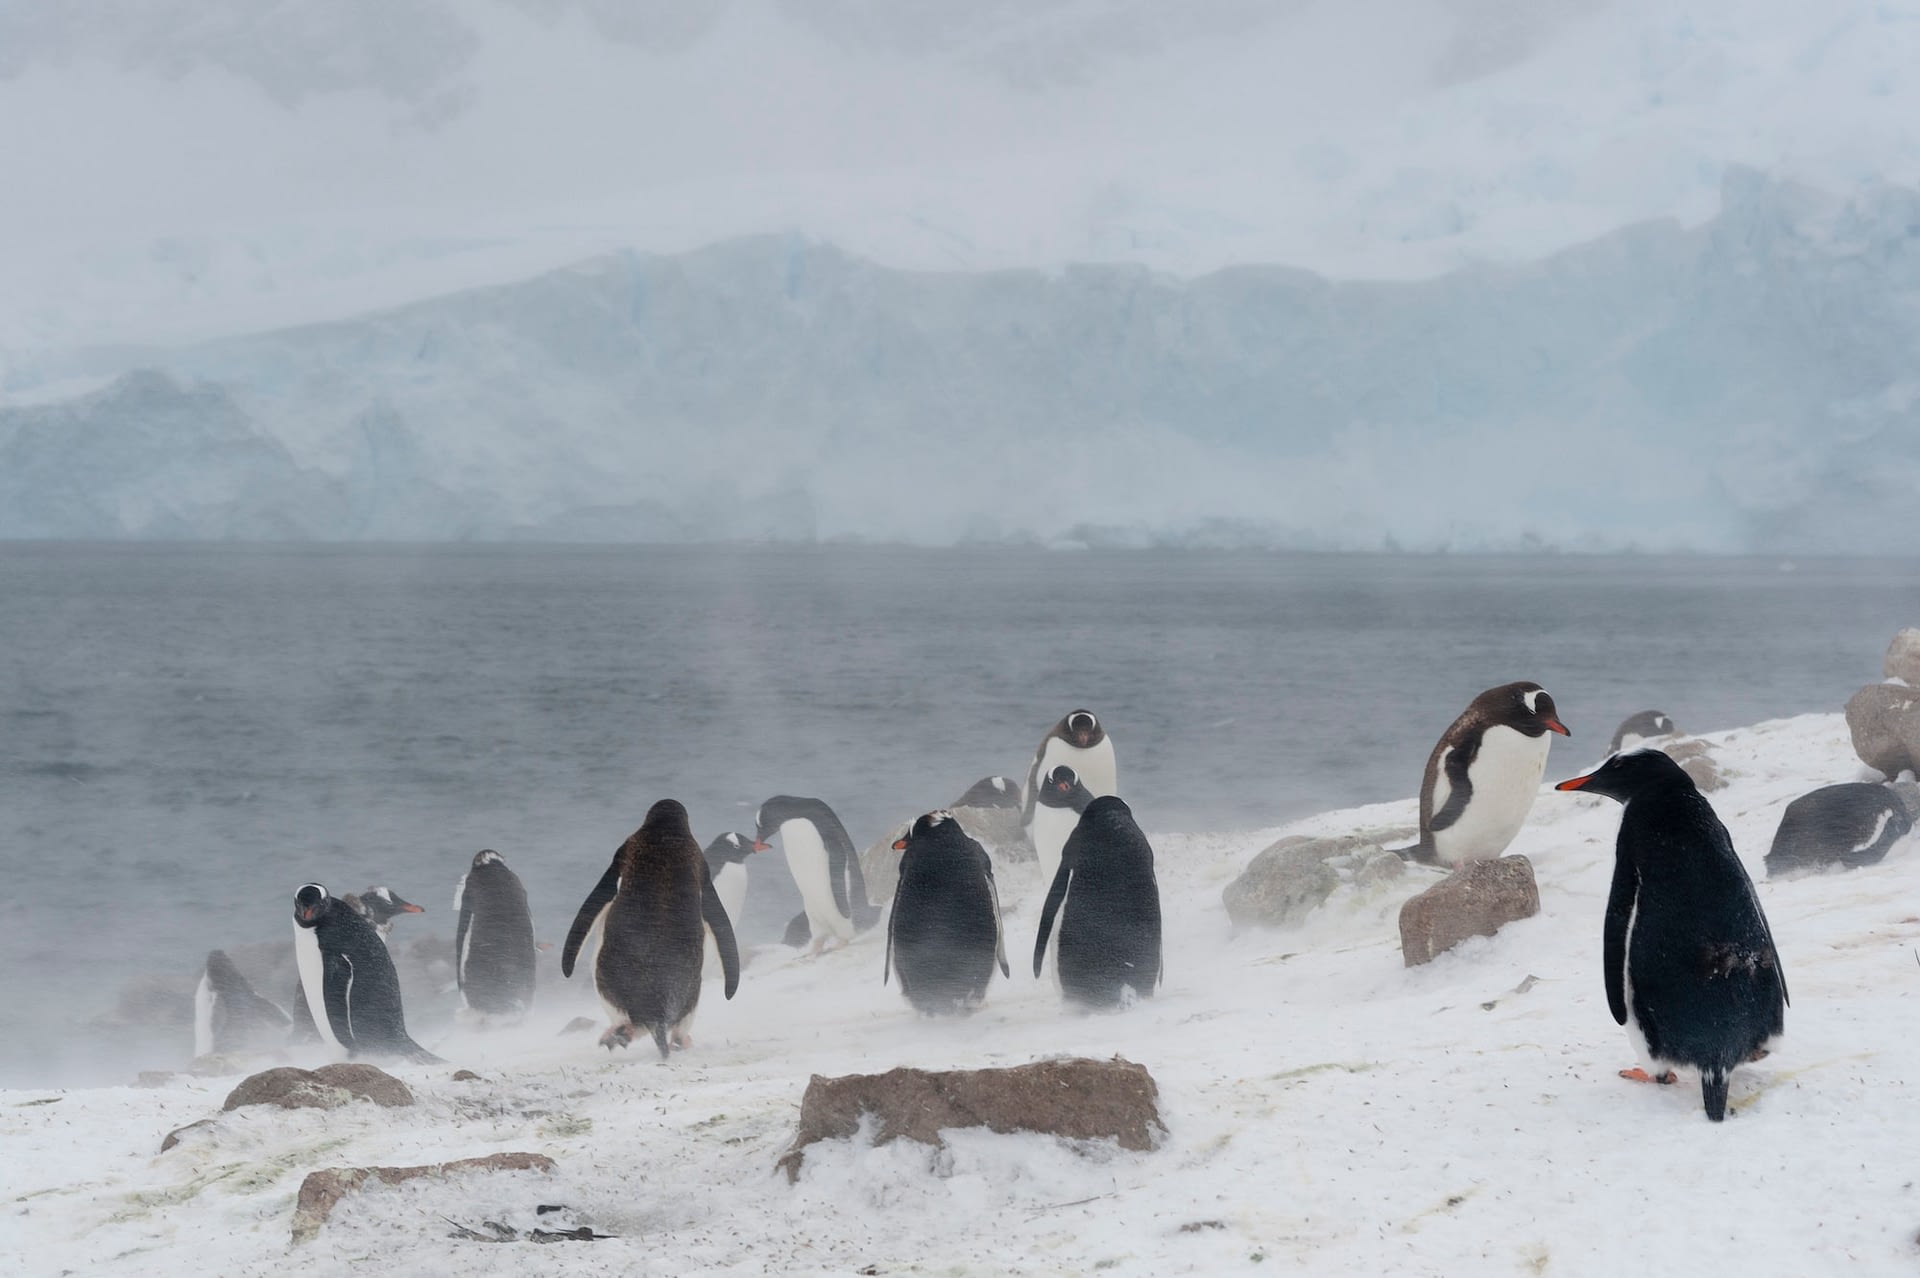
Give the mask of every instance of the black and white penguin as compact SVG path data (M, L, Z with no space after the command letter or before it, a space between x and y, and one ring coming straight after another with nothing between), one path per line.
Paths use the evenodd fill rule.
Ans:
M1011 975L1004 952L999 905L991 861L983 846L967 835L950 811L940 810L922 815L893 847L903 852L888 928L883 985L897 968L906 999L923 1015L940 1015L971 1011L982 1003L996 961L1004 977Z
M1643 710L1623 720L1614 733L1608 748L1609 755L1638 749L1644 744L1658 738L1675 734L1677 730L1672 718L1659 710Z
M747 858L755 852L755 840L741 833L731 832L716 837L705 849L703 855L718 898L730 921L741 919L748 885ZM711 928L705 928L703 974L709 980L724 969Z
M1085 810L1094 797L1069 765L1062 764L1053 768L1042 780L1036 792L1036 802L1029 830L1038 861L1042 886L1050 886L1056 876L1065 846Z
M385 886L373 886L358 894L350 894L339 899L370 922L383 939L389 938L394 919L403 914L425 913L423 907L405 900Z
M738 954L731 922L716 893L699 844L691 832L686 809L678 801L663 798L651 807L641 827L623 843L604 875L583 903L563 945L562 973L569 977L590 930L602 933L594 966L595 986L612 1022L599 1041L609 1049L628 1046L640 1029L651 1034L663 1061L673 1048L690 1046L688 1030L700 998L703 957L703 925L713 931L724 970L724 994L731 1000L738 985Z
M1018 809L1022 806L1022 792L1020 784L1015 778L996 775L983 778L970 787L950 806L963 807Z
M1856 868L1881 862L1892 845L1913 829L1913 822L1900 796L1887 786L1863 783L1845 783L1822 787L1793 800L1786 807L1764 862L1770 877L1833 866Z
M1057 969L1062 990L1068 999L1096 1007L1126 1006L1135 997L1151 996L1163 977L1161 913L1152 848L1134 820L1129 807L1117 796L1100 796L1090 801L1068 842L1043 906L1034 952L1034 975L1040 976L1056 914L1059 918Z
M1096 716L1086 709L1075 709L1052 727L1037 748L1027 774L1022 806L1022 824L1031 827L1040 783L1054 768L1063 764L1072 768L1094 797L1117 794L1117 771L1112 740Z
M516 1018L530 1010L534 992L536 947L526 891L522 882L497 851L486 849L476 854L466 875L461 878L452 904L457 916L455 951L457 983L466 1009L481 1016Z
M1712 1122L1725 1118L1731 1072L1740 1063L1759 1058L1783 1029L1787 992L1781 963L1758 897L1724 826L1681 766L1661 751L1648 749L1612 757L1594 772L1559 783L1557 789L1605 795L1625 804L1616 844L1616 863L1605 914L1603 957L1608 1005L1616 1022L1626 1026L1640 1056L1654 1068L1622 1071L1623 1076L1672 1083L1677 1065L1700 1071L1704 1109Z
M877 922L881 911L868 899L864 875L849 834L831 808L820 799L781 795L768 799L757 812L755 850L767 850L776 832L781 838L789 869L801 894L815 955L832 940L844 944Z
M1552 733L1571 735L1558 718L1552 697L1537 683L1522 681L1496 687L1479 694L1441 736L1427 759L1419 800L1420 839L1415 845L1395 850L1403 859L1446 866L1500 857L1521 827L1541 784Z
M293 1024L286 1010L257 993L223 950L210 951L195 994L195 1057L272 1048L286 1043Z
M296 892L293 914L296 958L305 998L319 1037L353 1056L401 1055L426 1064L441 1060L418 1045L406 1032L399 979L385 944L368 920L318 884L309 883Z

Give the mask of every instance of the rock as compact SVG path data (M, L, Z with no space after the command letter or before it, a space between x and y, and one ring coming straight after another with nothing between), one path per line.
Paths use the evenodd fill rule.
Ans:
M542 1154L526 1152L503 1152L482 1157L458 1160L446 1163L404 1167L335 1168L309 1173L299 1189L292 1225L292 1242L300 1243L313 1239L343 1198L362 1187L370 1179L389 1185L424 1177L436 1178L478 1171L554 1171L555 1163Z
M1853 746L1857 755L1866 765L1879 771L1889 780L1896 779L1903 770L1916 769L1915 750L1920 750L1920 689L1885 683L1865 685L1846 704L1846 718Z
M402 1107L414 1104L412 1093L400 1080L371 1065L359 1063L327 1064L314 1072L294 1067L278 1067L247 1077L230 1093L222 1107L225 1112L247 1105L272 1104L288 1108L337 1108L356 1099L366 1099L385 1107Z
M791 1182L798 1179L806 1147L819 1140L850 1138L860 1132L863 1116L873 1116L875 1145L905 1138L940 1147L942 1129L984 1126L997 1133L1036 1132L1071 1140L1112 1139L1128 1150L1152 1150L1166 1131L1157 1109L1157 1086L1145 1067L1116 1057L1110 1061L1068 1058L1003 1069L930 1071L901 1067L879 1075L812 1076L803 1098L799 1127L793 1143L779 1162Z
M1223 902L1235 926L1285 926L1299 923L1330 896L1344 880L1365 885L1396 877L1406 869L1399 857L1385 851L1381 845L1379 831L1327 838L1296 835L1285 837L1256 855L1243 873L1223 890ZM1394 869L1383 865L1382 857L1394 861Z
M1707 743L1697 738L1683 737L1658 747L1679 763L1701 792L1710 792L1723 788L1725 784Z
M591 1018L583 1016L578 1016L569 1021L559 1032L560 1035L593 1030L598 1023Z
M468 1069L462 1069L456 1071L451 1077L453 1081L457 1082L468 1081L482 1081L480 1075Z
M192 1134L197 1133L203 1138L212 1134L218 1127L217 1121L210 1118L200 1120L175 1129L164 1136L160 1149L161 1154L167 1152L180 1144Z
M1895 634L1883 659L1883 675L1889 679L1899 679L1911 687L1920 688L1920 628L1903 628Z
M1425 963L1473 936L1491 936L1506 923L1533 916L1539 911L1538 889L1530 862L1522 855L1509 855L1492 861L1469 862L1438 883L1403 903L1399 918L1404 964L1409 967Z
M1912 782L1894 782L1888 787L1901 801L1909 818L1916 824L1920 824L1920 783Z
M154 1089L170 1086L181 1076L176 1071L162 1070L139 1071L134 1085L139 1088Z

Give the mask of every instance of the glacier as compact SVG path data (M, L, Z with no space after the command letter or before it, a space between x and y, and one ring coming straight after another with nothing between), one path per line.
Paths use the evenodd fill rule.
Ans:
M1737 167L1723 181L1719 214L1692 227L1667 219L1630 226L1526 265L1478 265L1423 280L1343 281L1292 268L1237 266L1186 279L1130 263L972 272L897 270L803 235L754 235L679 254L612 252L522 281L452 293L352 319L181 346L95 351L59 371L99 381L83 394L42 393L0 410L0 538L971 542L1435 550L1531 549L1920 554L1920 369L1920 191L1884 183L1841 198Z

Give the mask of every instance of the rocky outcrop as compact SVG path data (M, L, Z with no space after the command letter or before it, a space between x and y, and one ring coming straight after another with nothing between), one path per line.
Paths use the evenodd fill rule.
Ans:
M1541 904L1531 863L1525 856L1511 855L1494 860L1469 862L1432 887L1404 902L1399 917L1404 964L1408 967L1424 964L1473 936L1493 936L1503 924L1537 915Z
M875 1145L906 1138L939 1147L943 1129L984 1126L997 1133L1036 1132L1071 1140L1111 1139L1128 1150L1152 1150L1166 1132L1157 1107L1157 1086L1145 1067L1116 1057L1108 1062L1074 1057L1009 1068L934 1072L902 1067L880 1074L829 1078L813 1075L804 1095L797 1135L778 1165L797 1181L807 1147L819 1140L853 1138L867 1116L873 1118Z
M1920 758L1920 688L1887 683L1862 686L1846 704L1846 718L1853 746L1858 757L1868 766L1879 771L1889 780L1896 779L1903 770L1916 769L1916 758Z
M411 1092L402 1081L371 1065L359 1063L330 1064L312 1071L291 1067L277 1067L248 1077L232 1090L222 1107L223 1112L250 1105L270 1104L288 1108L336 1108L361 1098L389 1108L410 1106L415 1102Z
M1297 924L1326 901L1344 881L1363 888L1401 876L1406 864L1396 855L1383 849L1381 836L1371 833L1323 838L1296 835L1284 838L1257 854L1244 872L1223 890L1223 902L1235 926L1284 926ZM1397 832L1402 838L1413 832Z
M292 1241L297 1244L312 1239L331 1216L339 1202L371 1180L390 1185L424 1177L437 1178L483 1171L554 1171L555 1163L542 1154L526 1152L505 1152L436 1164L401 1167L334 1168L312 1172L305 1178L298 1193L292 1226Z
M1910 687L1920 688L1920 628L1902 628L1893 638L1883 659L1883 673L1885 678L1901 680Z

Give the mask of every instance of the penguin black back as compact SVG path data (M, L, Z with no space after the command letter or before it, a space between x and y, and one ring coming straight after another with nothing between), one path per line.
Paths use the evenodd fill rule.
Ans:
M1777 950L1754 888L1721 821L1679 764L1661 751L1649 749L1612 757L1593 773L1563 782L1556 788L1602 794L1624 803L1602 941L1606 991L1613 1018L1635 1032L1655 1065L1686 1065L1700 1070L1704 1109L1714 1122L1725 1118L1731 1070L1760 1053L1783 1029L1787 990Z
M196 991L196 1055L234 1052L284 1043L293 1025L287 1011L257 993L224 951L215 949L208 954L201 981Z
M531 1005L534 990L535 944L527 897L522 882L497 851L487 849L477 853L455 896L457 919L455 949L457 984L468 1009L485 1015L512 1016L523 1014Z
M959 807L998 808L1017 809L1021 806L1022 794L1019 782L1011 777L995 775L983 778L972 786L957 799L952 806Z
M1856 868L1882 861L1893 844L1910 832L1913 822L1899 796L1888 786L1860 783L1844 783L1820 788L1794 799L1786 806L1765 860L1769 877L1832 866Z
M1659 737L1673 734L1677 730L1671 717L1659 710L1644 710L1628 717L1617 727L1608 747L1609 755L1619 753L1624 749L1637 749L1640 743Z
M334 1041L356 1057L367 1055L399 1055L425 1063L437 1063L440 1059L419 1046L407 1033L398 976L384 941L369 920L318 884L306 884L296 893L294 911L297 949L313 948L300 956L302 983L317 1026L323 1017ZM318 1006L313 986L307 982L317 959Z
M1122 1006L1128 995L1151 996L1163 976L1161 912L1151 847L1124 801L1115 796L1101 796L1089 803L1068 841L1043 907L1034 950L1034 974L1039 977L1055 915L1059 915L1058 974L1066 997L1096 1007Z
M920 816L894 847L904 852L890 918L883 981L897 968L903 992L916 1009L931 1016L971 1010L983 1000L996 960L1004 976L1009 974L1002 942L998 900L990 858L979 843L967 835L949 811L940 810Z

